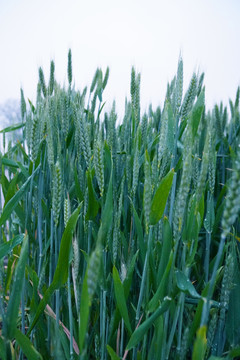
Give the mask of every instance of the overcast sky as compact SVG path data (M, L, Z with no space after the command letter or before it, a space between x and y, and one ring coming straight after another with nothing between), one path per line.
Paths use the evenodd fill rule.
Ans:
M179 54L182 54L184 66L184 87L186 88L193 71L205 71L206 99L208 107L222 100L226 105L230 96L234 99L237 87L240 83L240 0L232 0L106 0L0 0L0 104L11 98L19 98L21 85L26 96L35 102L35 92L38 76L38 67L43 66L46 80L48 81L50 60L55 59L56 79L62 83L67 82L67 52L71 47L73 59L73 77L77 88L82 89L91 83L96 67L102 67L104 72L108 64L110 68L110 77L104 98L109 106L115 97L117 104L117 110L121 113L124 106L125 95L129 97L131 65L134 65L141 74L141 89L142 111L146 110L150 101L154 107L163 104L168 80L172 79L176 72Z

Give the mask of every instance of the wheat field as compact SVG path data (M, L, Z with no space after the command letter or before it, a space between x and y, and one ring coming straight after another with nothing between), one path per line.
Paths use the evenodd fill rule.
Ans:
M21 89L21 122L0 130L3 152L0 156L0 180L2 196L0 206L0 326L0 358L4 360L13 359L91 359L104 360L131 359L135 360L234 359L240 358L240 279L239 256L240 227L239 220L240 198L240 126L239 87L234 101L229 102L229 111L222 103L207 111L205 105L204 74L193 74L185 94L183 94L183 60L179 58L176 76L168 85L163 108L150 106L147 112L141 116L140 101L140 75L133 67L131 73L129 100L126 99L124 117L119 119L113 102L111 111L106 112L103 94L109 78L109 67L104 72L98 68L89 87L80 92L74 86L71 49L68 52L67 87L61 86L55 79L55 64L51 60L49 82L40 67L36 102L26 100ZM21 129L21 135L16 143L6 143L5 134Z

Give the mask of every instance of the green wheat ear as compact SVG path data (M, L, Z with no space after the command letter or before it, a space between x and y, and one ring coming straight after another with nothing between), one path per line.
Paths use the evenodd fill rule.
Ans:
M46 99L47 93L46 85L45 83L44 74L42 69L40 66L39 71L39 81L41 85L41 89L44 96Z
M151 170L150 159L147 151L147 149L145 153L144 172L145 176L144 189L144 200L143 198L144 204L144 209L145 223L146 233L148 233L150 221L151 201L152 194L151 177Z
M25 101L23 89L21 87L20 93L21 91L21 116L23 122L24 118L24 117L26 113L26 103Z
M91 93L93 92L97 82L98 78L99 69L97 69L94 75L90 88L90 93Z
M103 81L102 86L103 90L104 90L107 84L109 77L109 71L110 73L109 67L107 67Z
M54 79L55 65L53 59L50 64L50 73L49 88L49 95L52 95L54 88Z
M66 227L68 221L70 217L71 212L70 207L70 203L69 194L66 199L64 201L64 226Z
M231 177L226 200L226 205L223 213L222 224L222 230L223 228L222 236L226 238L229 232L231 227L234 223L239 213L240 207L240 189L239 185L240 179L240 150L238 149L234 166L232 177Z
M69 49L68 54L68 81L70 86L71 86L72 80L72 56L71 49Z
M183 88L183 61L181 56L180 56L178 64L177 76L176 85L176 96L175 100L176 104L175 109L177 114L181 105L182 100Z
M98 139L94 144L94 164L96 175L97 180L100 191L100 195L102 198L104 191L104 169L103 150L103 144L101 140L100 139L100 135Z
M54 221L56 226L58 225L60 210L61 210L62 190L62 177L60 165L59 161L57 161L55 165L54 171L53 186L52 206L53 211Z
M100 245L99 247L98 244L95 249L92 253L89 260L88 269L88 277L87 281L88 285L88 292L90 300L90 302L91 302L97 287L101 262L102 249Z

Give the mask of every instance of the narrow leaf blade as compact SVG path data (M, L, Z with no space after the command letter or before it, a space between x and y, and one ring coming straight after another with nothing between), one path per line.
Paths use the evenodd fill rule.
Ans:
M162 180L160 183L158 188L153 198L151 206L150 219L150 223L151 225L155 225L160 220L163 215L166 204L170 190L172 185L174 174L174 169L173 169L169 171L169 172Z

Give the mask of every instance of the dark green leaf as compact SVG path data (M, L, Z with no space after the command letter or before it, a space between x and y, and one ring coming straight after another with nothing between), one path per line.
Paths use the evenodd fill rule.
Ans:
M59 288L66 283L68 276L69 262L69 258L72 238L77 222L79 214L82 204L80 204L76 210L72 214L68 221L62 237L61 242L58 260L57 264L52 283L47 290L38 307L37 311L33 320L29 328L28 332L29 334L37 322L40 316L44 310L51 297L55 290Z
M119 276L118 272L115 266L113 268L113 275L114 287L116 302L121 315L130 334L132 333L132 331L129 318L126 301L125 299L124 288Z
M29 184L31 180L39 170L39 166L28 179L16 193L8 202L6 206L4 208L0 218L0 226L4 224L17 206L19 202L23 196L26 192Z
M181 291L189 293L192 297L196 298L200 298L202 297L198 294L190 280L187 277L182 271L178 270L176 270L175 274L176 276L176 280L177 286Z
M14 125L12 125L1 130L0 129L0 133L5 133L13 131L21 128L25 126L25 123L21 123L23 122L19 123Z
M172 300L171 298L167 297L163 300L163 301L160 307L143 323L134 331L127 345L126 350L129 350L133 348L142 340L143 336L147 333L148 329L152 326L156 319L166 311L169 307Z
M31 342L27 336L23 334L20 330L16 329L15 332L14 337L15 335L16 340L23 352L26 356L28 359L35 360L41 360L42 358L41 354L36 350Z
M90 301L88 291L87 276L87 271L86 271L83 282L82 288L81 299L80 310L79 329L79 344L80 352L84 351L83 350L85 338L87 330L89 313L90 309Z
M6 314L4 330L5 336L7 338L10 340L14 337L15 330L17 326L18 315L21 296L22 288L24 280L25 272L25 267L27 259L28 253L28 237L29 236L25 235L20 255L15 271L12 289L11 290L9 301Z
M112 348L108 345L107 346L107 350L109 354L109 355L111 358L111 360L120 360L120 359Z
M88 204L88 208L86 216L86 220L93 220L96 216L98 213L99 206L98 202L94 193L94 189L93 188L91 175L89 171L87 173L88 192L88 199L89 197Z
M166 204L170 190L171 188L174 175L174 169L173 169L169 171L169 172L162 180L159 185L153 198L151 206L150 219L150 223L151 225L155 225L160 220L163 215Z
M8 241L8 242L0 244L0 260L12 251L13 248L18 245L21 244L24 238L24 234L21 234L16 236L11 240Z

